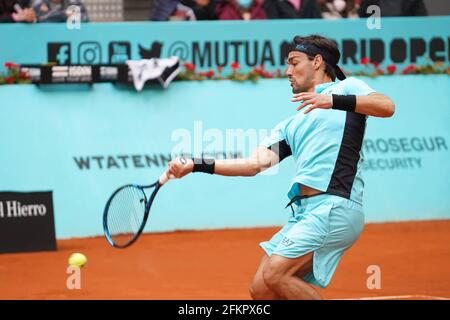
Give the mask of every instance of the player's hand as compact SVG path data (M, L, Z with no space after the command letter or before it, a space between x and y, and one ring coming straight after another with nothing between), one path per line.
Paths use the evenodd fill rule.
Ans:
M169 162L169 166L168 173L176 178L181 178L190 173L193 171L194 164L192 159L188 158L183 158L177 157Z
M326 109L330 109L332 106L332 96L325 95L311 92L301 92L303 93L294 94L291 102L298 102L302 101L302 103L298 108L297 106L297 111L301 110L307 106L309 106L304 113L306 114L313 110L317 108Z

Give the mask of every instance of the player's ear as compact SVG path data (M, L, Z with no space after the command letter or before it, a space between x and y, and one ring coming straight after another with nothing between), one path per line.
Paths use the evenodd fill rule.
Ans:
M321 55L317 54L318 55L315 55L313 62L313 66L315 70L318 70L320 67L323 61L323 59Z

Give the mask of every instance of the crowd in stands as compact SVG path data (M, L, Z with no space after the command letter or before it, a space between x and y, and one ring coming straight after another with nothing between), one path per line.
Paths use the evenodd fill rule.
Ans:
M251 20L274 19L333 19L367 17L372 14L366 9L372 5L376 5L380 8L381 16L424 16L428 15L424 0L153 0L150 12L149 19L155 21L178 20ZM75 11L71 9L73 5L77 6L81 21L88 21L88 13L81 0L0 0L0 22L23 22L27 23L42 22L65 22Z
M380 8L381 16L427 16L427 11L423 0L155 0L151 12L150 19L155 21L176 20L250 20L273 19L313 19L317 18L332 19L368 17L367 8L372 5L376 5Z
M45 22L66 22L71 15L79 13L80 20L84 22L88 21L87 11L81 0L0 0L0 22L22 22L26 23ZM71 6L75 6L79 9L76 10Z

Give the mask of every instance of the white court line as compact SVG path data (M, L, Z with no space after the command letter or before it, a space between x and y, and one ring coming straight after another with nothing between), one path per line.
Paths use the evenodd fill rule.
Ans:
M396 296L379 296L369 297L353 298L333 299L331 300L384 300L403 299L418 299L423 298L421 299L441 300L450 300L450 298L433 296L425 295L400 295Z
M450 298L444 297L431 296L425 295L420 295L420 297L427 298L435 300L450 300Z

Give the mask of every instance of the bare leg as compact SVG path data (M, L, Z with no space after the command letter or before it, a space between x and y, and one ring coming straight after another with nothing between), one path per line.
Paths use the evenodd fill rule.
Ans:
M270 290L283 299L317 300L322 299L319 293L313 286L302 280L299 277L307 274L313 270L313 252L312 252L298 258L292 259L273 254L265 265L263 273L263 276L265 283Z
M255 300L277 300L281 298L272 291L268 288L264 281L263 275L264 267L268 263L269 259L268 255L265 253L261 260L252 282L249 290L251 297Z

